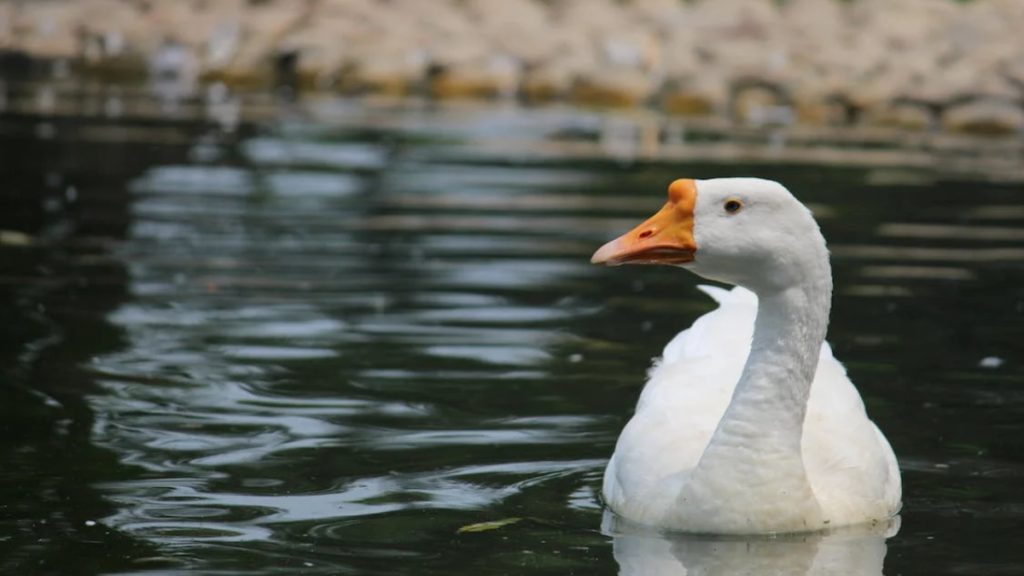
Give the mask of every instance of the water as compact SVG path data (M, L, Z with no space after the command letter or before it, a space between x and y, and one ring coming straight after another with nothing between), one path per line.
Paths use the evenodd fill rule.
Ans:
M0 487L0 569L9 573L618 574L756 574L851 573L886 574L1016 574L1024 571L1020 526L1024 525L1024 374L1020 354L1024 322L1024 193L1017 178L930 162L919 151L780 149L778 133L761 144L711 133L685 135L697 144L652 151L641 121L562 110L362 105L315 99L294 106L261 100L240 108L223 94L177 108L119 88L42 96L35 88L9 94L0 127L4 192L0 227L29 235L6 233L0 252L0 371L3 387ZM837 290L829 338L901 460L906 498L900 527L773 539L664 538L613 525L598 500L601 472L641 388L645 368L668 339L713 304L694 289L697 278L673 269L604 269L587 264L593 249L658 208L671 179L750 174L781 179L815 210L833 252ZM496 529L458 533L461 526L504 521Z

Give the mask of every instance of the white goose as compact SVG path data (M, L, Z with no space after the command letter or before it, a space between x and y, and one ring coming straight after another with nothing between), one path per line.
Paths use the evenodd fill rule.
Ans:
M748 534L816 531L846 525L884 521L899 512L901 497L900 471L890 445L866 414L862 399L824 340L830 312L832 283L827 246L811 213L780 184L762 179L733 178L697 181L678 179L669 186L669 201L657 214L596 252L591 261L606 264L666 264L680 266L703 277L740 286L731 290L701 287L721 305L674 338L651 373L633 416L622 432L604 475L603 495L610 509L629 521L662 529L723 534Z

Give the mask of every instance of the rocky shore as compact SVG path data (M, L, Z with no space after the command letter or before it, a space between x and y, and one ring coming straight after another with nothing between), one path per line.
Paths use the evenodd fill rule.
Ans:
M1024 134L1024 0L1003 0L537 0L0 0L0 54L45 66L56 65L111 77L170 77L249 88L270 88L282 83L349 94L419 95L439 99L518 99L530 103L565 101L586 105L621 107L647 106L684 116L717 116L756 126L795 123L832 126L881 126L992 135Z

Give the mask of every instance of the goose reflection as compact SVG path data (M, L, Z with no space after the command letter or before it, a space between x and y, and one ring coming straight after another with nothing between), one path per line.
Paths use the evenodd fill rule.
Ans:
M771 537L731 537L684 534L665 534L629 524L606 510L601 529L613 537L613 552L622 576L647 576L786 575L830 575L877 576L883 574L883 564L887 549L886 539L896 534L900 523L898 515L884 525L847 527L836 531Z

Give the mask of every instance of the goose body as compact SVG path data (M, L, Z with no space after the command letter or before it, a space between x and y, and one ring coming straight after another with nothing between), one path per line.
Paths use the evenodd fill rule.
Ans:
M720 179L703 181L679 180L671 185L669 202L657 215L595 253L594 262L612 264L633 263L678 265L708 278L745 286L729 290L708 286L700 287L720 304L670 341L651 372L634 414L622 432L604 476L603 495L611 510L629 521L658 528L694 532L744 534L815 531L847 525L885 521L900 510L901 489L898 465L889 443L867 415L861 397L824 340L831 300L831 273L824 241L810 213L781 184L759 179Z

